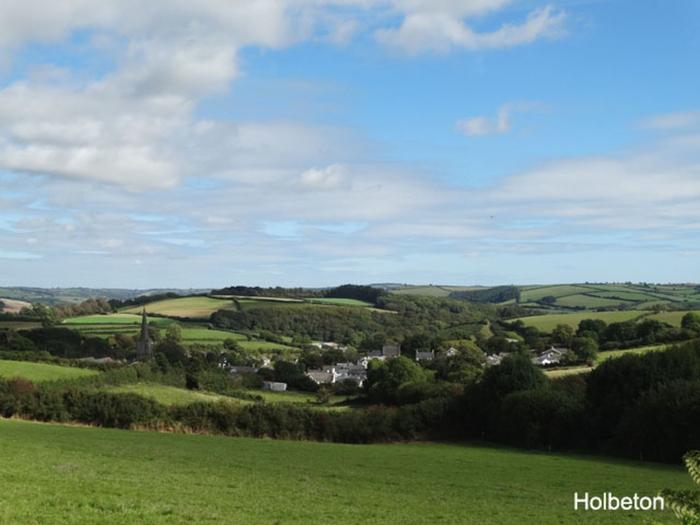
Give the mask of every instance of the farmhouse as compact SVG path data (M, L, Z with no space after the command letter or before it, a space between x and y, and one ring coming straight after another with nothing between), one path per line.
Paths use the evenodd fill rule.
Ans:
M287 390L287 383L282 382L264 381L262 387L263 391L264 390L279 392L283 392Z

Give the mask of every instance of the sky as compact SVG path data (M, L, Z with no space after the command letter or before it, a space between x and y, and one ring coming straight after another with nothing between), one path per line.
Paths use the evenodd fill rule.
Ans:
M327 286L348 283L527 284L596 281L699 282L700 274L700 3L695 0L357 0L62 0L4 0L0 5L0 285L118 287Z

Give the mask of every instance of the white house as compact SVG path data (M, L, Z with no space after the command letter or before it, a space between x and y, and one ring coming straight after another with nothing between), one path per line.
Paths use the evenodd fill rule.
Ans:
M434 351L430 350L432 351L427 352L423 351L417 351L416 354L415 360L418 361L432 361L434 358Z
M287 390L287 383L282 382L264 381L263 384L262 389L265 390L279 392L283 392Z

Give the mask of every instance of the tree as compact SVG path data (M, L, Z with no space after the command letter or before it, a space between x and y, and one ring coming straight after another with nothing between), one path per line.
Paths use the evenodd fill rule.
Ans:
M411 360L400 355L399 357L383 362L376 360L370 361L368 369L368 377L367 381L370 397L373 401L391 403L396 401L399 388L403 385L411 383L419 383L430 382L432 373L426 370Z
M562 345L567 347L571 346L574 335L574 331L572 327L566 324L558 324L552 332L552 338L554 342Z
M173 342L180 342L182 339L182 330L181 326L177 323L173 322L168 325L166 329L166 340Z
M317 403L326 405L330 402L332 391L330 387L325 385L320 387L315 394Z
M700 332L700 315L694 312L689 312L684 315L681 321L681 328L688 330L696 332Z
M578 336L582 336L590 334L595 334L595 339L600 342L606 330L607 326L606 322L602 320L598 319L585 319L580 321L576 334Z
M599 347L597 342L593 339L589 337L577 337L572 340L572 350L580 360L591 364L594 361L598 354Z
M667 489L660 492L660 494L670 506L677 518L681 520L684 525L696 525L700 524L700 492L696 491L678 491ZM683 459L689 474L696 484L700 485L700 451L697 450L686 453Z
M170 340L166 340L159 343L155 348L154 353L162 353L171 365L183 365L187 363L187 353L185 349L175 341Z
M513 392L541 388L547 384L547 379L543 372L531 362L527 355L513 354L503 359L500 365L491 367L486 370L480 385L486 394L486 398L494 401L502 399L507 395Z

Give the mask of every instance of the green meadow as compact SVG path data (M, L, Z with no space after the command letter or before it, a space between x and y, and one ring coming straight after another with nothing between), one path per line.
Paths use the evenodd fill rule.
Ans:
M524 322L526 326L533 326L544 332L550 332L559 324L566 324L576 329L580 321L586 319L600 319L607 323L628 321L644 315L648 315L648 312L632 310L626 311L588 312L583 312L559 314L549 314L526 317L518 319Z
M55 425L13 420L0 420L0 445L3 473L0 479L0 523L25 524L221 524L258 524L357 523L415 525L430 523L487 525L608 524L675 523L671 512L586 512L573 510L573 492L655 495L662 488L691 489L690 477L680 468L587 456L526 452L496 447L441 444L349 445L170 434Z
M151 383L131 383L112 387L106 389L107 392L118 393L129 393L152 399L166 406L185 405L196 402L208 402L227 401L236 402L231 398L215 394L184 389L166 385Z
M96 375L100 372L88 369L69 367L42 363L38 363L23 361L0 360L0 377L7 379L10 378L21 378L29 380L33 382L46 382L62 380L71 380Z

